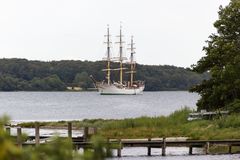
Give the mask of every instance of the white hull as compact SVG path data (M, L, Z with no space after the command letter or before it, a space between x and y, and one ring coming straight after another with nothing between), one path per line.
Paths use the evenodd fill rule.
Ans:
M133 95L142 94L145 86L143 85L139 87L134 88L130 88L124 87L120 88L112 84L111 85L105 84L99 84L97 87L100 94L103 95Z

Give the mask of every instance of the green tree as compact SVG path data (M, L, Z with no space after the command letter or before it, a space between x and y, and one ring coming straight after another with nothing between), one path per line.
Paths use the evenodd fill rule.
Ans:
M45 78L44 79L44 80L47 85L50 91L51 90L65 90L66 88L66 86L65 85L57 75L52 75L50 76L49 76Z
M11 77L13 76L7 75L3 75L5 76L0 76L0 90L7 91L13 91L17 90L18 79Z
M66 86L65 85L57 75L52 75L42 79L38 78L33 78L33 80L31 82L31 90L37 90L54 91L61 91L66 89Z
M207 46L202 49L206 52L206 56L201 58L195 66L193 66L193 70L199 73L210 72L211 76L210 80L205 80L200 84L195 86L190 90L200 94L201 98L197 104L199 110L202 109L212 110L221 109L229 109L229 106L233 106L232 103L234 103L234 106L240 106L236 104L236 99L240 99L240 0L231 0L230 4L224 8L220 5L219 18L214 24L215 28L217 29L217 33L210 36L207 42Z
M82 73L77 73L75 77L73 83L74 81L74 84L78 86L84 88L82 89L87 89L91 84L92 83L89 78L89 76L87 72L80 72Z

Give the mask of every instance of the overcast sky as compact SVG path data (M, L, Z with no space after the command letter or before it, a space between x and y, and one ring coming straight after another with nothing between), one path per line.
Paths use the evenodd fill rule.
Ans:
M218 12L220 4L224 6L228 4L230 0L0 0L0 58L10 58L14 57L35 60L45 60L43 61L68 59L81 60L101 60L105 53L105 47L103 43L107 25L109 23L113 42L117 41L116 36L119 31L120 20L122 21L124 38L126 42L129 42L131 34L135 36L137 61L142 64L169 65L188 67L192 64L196 63L204 54L202 48L211 33L217 32L213 26L214 21L218 19Z

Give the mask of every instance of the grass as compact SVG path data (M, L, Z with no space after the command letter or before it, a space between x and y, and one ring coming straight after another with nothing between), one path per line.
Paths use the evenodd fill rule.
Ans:
M203 140L212 139L240 139L240 115L236 114L230 115L226 117L222 117L218 119L210 120L203 120L187 121L188 114L192 111L187 108L183 108L182 110L176 111L168 116L151 117L147 117L131 118L120 120L108 120L98 119L78 121L73 121L73 126L76 128L87 126L92 127L99 127L99 134L107 138L135 138L168 137L188 137L191 139L199 139ZM67 121L61 121L59 122L40 122L40 126L51 127L67 127ZM19 124L23 127L34 127L34 123L31 122Z

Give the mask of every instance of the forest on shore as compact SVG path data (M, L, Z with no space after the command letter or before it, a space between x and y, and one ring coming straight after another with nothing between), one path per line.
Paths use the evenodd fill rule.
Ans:
M93 62L89 61L72 60L52 61L48 62L38 61L32 61L25 59L21 59L15 58L11 59L7 59L3 58L5 59L0 59L0 90L3 91L64 91L68 87L80 87L84 90L94 87L92 82L89 76L93 75L96 80L101 81L105 79L105 73L101 71L106 65L106 63L102 61ZM208 73L198 74L191 71L190 69L179 67L164 65L145 65L137 64L137 73L135 78L138 80L144 80L146 85L145 89L146 91L179 90L188 90L192 86L201 83L202 80L210 78ZM116 71L111 73L111 78L117 81L118 79L118 72ZM125 80L129 79L127 74L123 76ZM118 64L114 63L113 62L112 66L117 68Z

